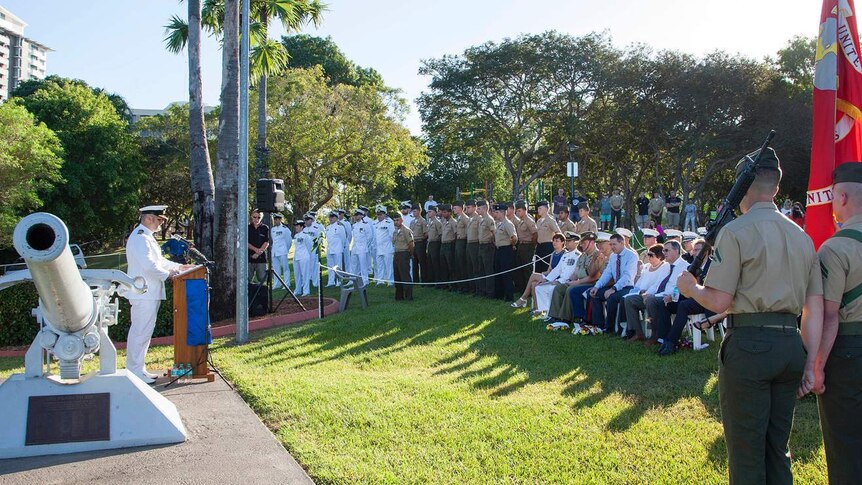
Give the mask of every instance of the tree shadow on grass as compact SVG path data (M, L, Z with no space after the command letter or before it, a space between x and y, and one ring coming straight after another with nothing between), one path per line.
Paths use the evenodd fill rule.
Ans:
M548 382L563 383L561 395L571 398L571 406L576 409L593 409L610 396L621 396L628 405L607 422L606 429L612 432L624 432L639 422L650 409L669 409L682 400L698 400L715 421L721 421L716 380L718 342L702 352L683 351L666 358L657 357L653 350L609 336L575 336L565 332L546 332L540 321L531 319L526 310L512 311L508 304L418 287L413 302L393 302L391 289L371 288L369 292L369 309L355 309L285 331L272 330L255 337L247 359L264 365L285 365L289 368L305 368L333 360L362 362L395 354L414 347L434 345L441 355L432 363L433 375L462 382L497 399L504 398L530 385ZM792 446L797 458L802 460L814 458L820 449L814 438ZM715 464L727 462L723 442L719 441L711 446L709 460ZM816 426L816 412L797 414L797 426L807 427Z

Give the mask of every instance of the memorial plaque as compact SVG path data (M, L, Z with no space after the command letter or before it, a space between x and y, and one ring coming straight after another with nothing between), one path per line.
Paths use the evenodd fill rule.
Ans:
M86 394L36 396L29 397L25 446L35 445L110 440L110 393L92 393Z

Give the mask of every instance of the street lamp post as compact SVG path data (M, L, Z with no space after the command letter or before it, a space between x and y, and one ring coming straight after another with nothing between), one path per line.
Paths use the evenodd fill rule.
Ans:
M575 153L578 148L577 144L569 142L568 147L568 160L567 173L571 180L571 184L570 199L574 199L575 181L576 176L577 178L578 170L577 164L574 160Z

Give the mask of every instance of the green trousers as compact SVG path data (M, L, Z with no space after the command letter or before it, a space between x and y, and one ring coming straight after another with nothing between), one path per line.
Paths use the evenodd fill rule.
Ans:
M454 281L455 251L455 242L442 242L440 253L440 273L437 281ZM446 289L450 286L448 285L437 285L437 288L442 288Z
M468 264L467 277L474 278L479 275L479 242L468 242L466 246L466 251ZM468 286L469 291L476 292L477 286L477 282L475 281L468 282Z
M571 300L568 296L568 290L572 287L567 284L563 284L555 287L553 291L549 308L548 315L559 320L568 321L572 320L572 309Z
M791 429L797 389L801 381L806 355L799 333L794 328L780 329L757 327L740 327L729 330L720 350L719 388L721 413L728 456L731 485L746 484L792 484L791 465L788 444Z
M825 380L826 392L818 397L818 402L827 462L829 483L833 485L842 484L856 484L862 480L862 421L859 416L862 405L862 336L856 335L837 336L825 367Z
M494 262L495 246L492 242L485 244L479 244L479 276L492 275L494 272ZM494 277L488 277L477 281L477 294L490 298L494 298Z
M455 278L454 279L460 280L468 278L468 267L469 267L467 259L467 243L466 239L457 239L455 243L455 261L453 270ZM456 285L457 289L463 292L467 291L469 287L468 283L460 283Z
M535 243L519 243L516 250L515 259L515 266L519 267L531 262L535 252ZM516 294L520 295L524 292L529 279L533 270L533 266L529 265L513 272L513 278Z

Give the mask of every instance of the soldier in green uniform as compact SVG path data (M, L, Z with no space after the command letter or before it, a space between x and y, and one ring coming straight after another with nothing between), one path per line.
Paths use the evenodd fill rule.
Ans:
M495 232L496 228L494 220L488 213L488 203L484 200L477 202L477 208L479 219L478 223L479 259L478 276L488 276L493 274L495 247ZM477 295L489 298L493 298L494 294L494 279L491 277L481 279L477 283Z
M440 273L437 282L442 282L454 280L455 268L455 249L456 233L455 228L456 222L452 218L452 206L448 204L442 204L438 206L442 215L441 222L442 226L441 239L440 262ZM436 289L449 289L450 285L446 284L437 284Z
M456 242L455 240L454 280L462 280L468 278L467 248L467 228L469 221L469 216L465 211L465 202L461 200L457 200L453 205L453 209L456 217L455 224ZM463 293L468 292L468 284L464 282L452 286L452 291L456 290ZM471 209L468 206L467 210Z
M833 173L833 194L832 207L835 218L843 228L821 246L819 253L823 279L824 301L824 327L816 362L816 375L814 392L819 394L818 401L830 484L853 484L862 480L862 420L857 416L862 407L862 297L862 194L862 163L849 162L838 166Z
M395 287L395 299L413 301L413 296L412 291L413 287L410 272L410 262L414 245L414 241L412 231L403 224L402 216L399 212L392 215L395 228L392 238L395 251L393 259L393 271Z
M535 250L538 229L535 220L529 215L525 201L521 200L515 202L515 213L518 222L515 225L518 238L518 243L515 256L515 267L521 267L513 273L513 279L516 293L523 294L526 288L527 283L533 271L533 267L528 263L531 263Z
M781 214L773 201L781 178L780 163L773 150L769 147L760 162L755 179L740 204L742 215L725 226L718 235L711 266L703 286L698 285L691 273L684 272L676 282L681 293L694 299L707 309L719 313L727 310L731 314L729 330L720 350L719 393L731 484L792 484L791 464L788 444L796 397L810 391L814 384L815 356L822 328L823 305L820 266L811 239L795 224ZM744 158L737 166L737 177L742 172L745 162ZM796 318L801 314L801 337Z
M412 205L413 218L410 223L409 227L414 236L413 266L414 270L414 281L425 282L428 277L427 273L428 269L427 264L426 255L428 235L428 226L427 221L421 216L421 206L414 202Z
M469 218L467 226L466 250L467 258L467 277L471 279L478 277L479 259L479 244L478 240L479 226L479 216L476 212L476 201L470 198L466 203L467 214ZM475 294L477 289L476 281L473 280L468 283L468 292Z
M441 281L439 275L442 229L442 224L436 215L437 211L437 205L432 203L427 210L428 224L428 242L426 255L428 271L428 282L432 282Z

